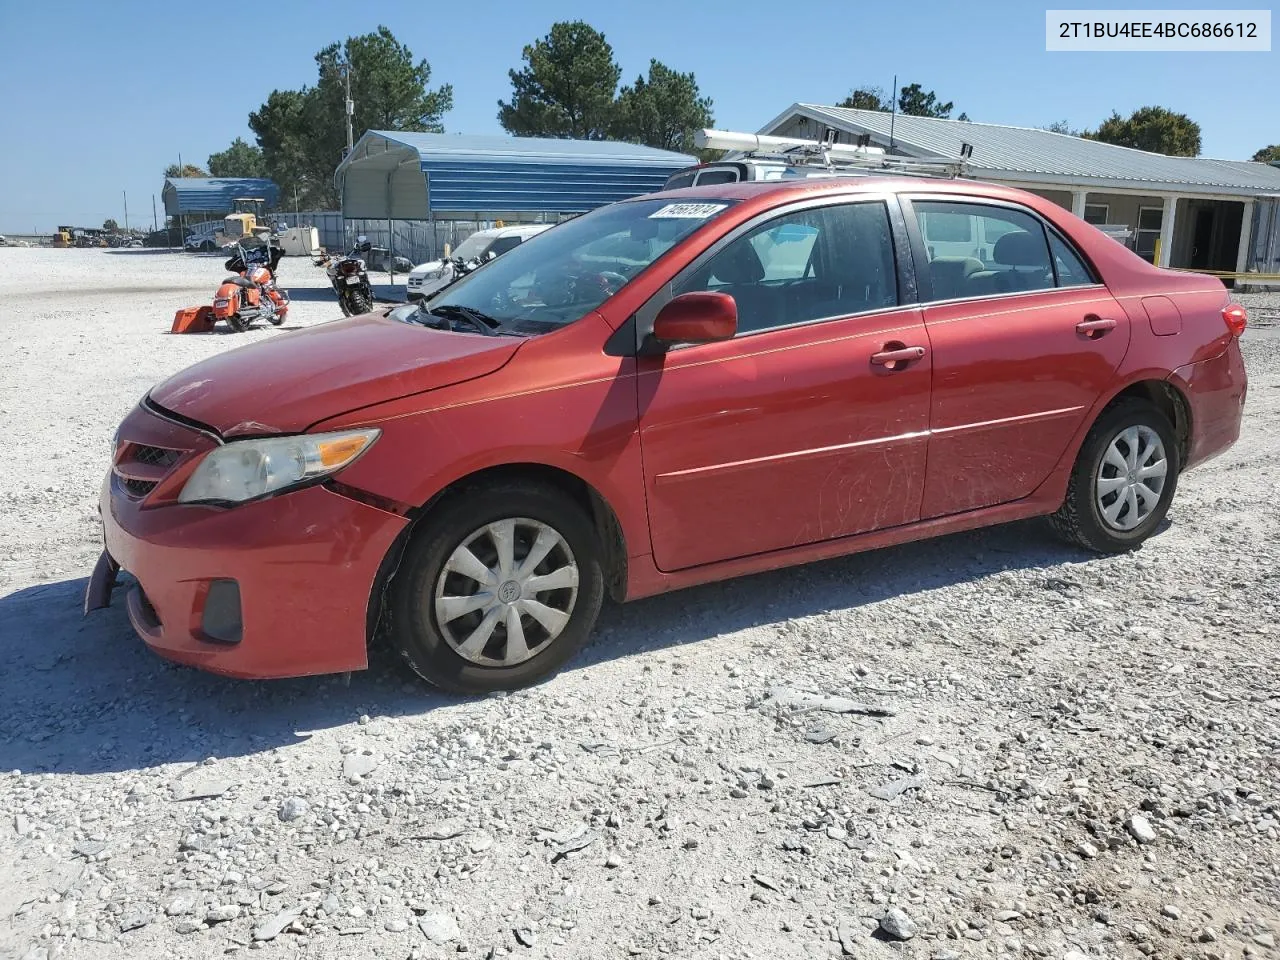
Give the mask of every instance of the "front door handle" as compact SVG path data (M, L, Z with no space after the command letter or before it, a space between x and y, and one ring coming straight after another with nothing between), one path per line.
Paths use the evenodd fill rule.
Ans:
M921 346L910 346L893 349L887 349L873 354L870 359L873 364L886 366L892 369L900 369L907 364L922 359L927 351Z
M1118 322L1114 319L1098 317L1094 315L1088 315L1074 327L1078 333L1090 338L1100 337L1116 327Z

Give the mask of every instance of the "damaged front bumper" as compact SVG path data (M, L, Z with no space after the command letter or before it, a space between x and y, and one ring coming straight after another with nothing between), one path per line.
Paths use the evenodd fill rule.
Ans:
M120 567L105 548L97 561L87 585L84 600L84 611L86 615L94 610L105 608L110 605L112 592L115 586Z

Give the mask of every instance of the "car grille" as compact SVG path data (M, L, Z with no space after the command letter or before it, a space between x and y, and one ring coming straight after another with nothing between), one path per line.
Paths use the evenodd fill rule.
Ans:
M173 466L182 456L182 451L147 445L133 445L133 460L138 463L165 468Z
M140 499L150 492L157 485L157 481L150 481L130 479L122 479L122 485L127 492L136 499Z
M122 490L132 499L139 500L147 496L183 457L188 451L125 441L120 445L113 467L113 472Z

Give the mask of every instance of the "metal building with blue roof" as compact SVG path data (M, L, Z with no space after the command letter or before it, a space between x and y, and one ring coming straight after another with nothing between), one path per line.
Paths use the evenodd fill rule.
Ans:
M270 210L277 205L279 193L277 185L269 179L203 177L199 178L166 178L162 191L163 202L166 214L174 217L202 213L223 214L233 212L233 201L238 198L262 198Z
M367 131L334 173L345 219L394 220L453 220L532 219L533 215L577 214L608 203L659 190L672 172L698 162L693 156L628 143L537 138Z

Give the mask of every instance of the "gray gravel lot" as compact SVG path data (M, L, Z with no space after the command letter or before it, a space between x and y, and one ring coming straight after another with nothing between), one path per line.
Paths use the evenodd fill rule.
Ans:
M256 683L220 679L158 661L132 634L120 605L83 619L78 603L101 542L95 506L113 428L150 385L195 360L281 332L174 337L165 334L176 307L206 301L223 274L220 258L134 251L0 249L0 650L0 957L210 958L244 950L319 958L543 958L1092 957L1228 958L1276 956L1280 929L1280 581L1274 482L1280 463L1280 338L1275 327L1251 330L1245 344L1251 384L1243 439L1230 452L1183 477L1167 528L1137 554L1101 560L1061 546L1033 521L687 591L604 611L596 642L560 676L532 690L474 701L442 696L419 686L382 651L363 675ZM290 328L339 316L319 269L289 258L280 280L295 295ZM1280 308L1274 296L1244 298L1252 307Z

